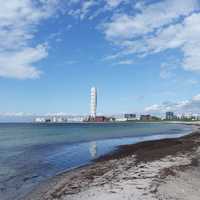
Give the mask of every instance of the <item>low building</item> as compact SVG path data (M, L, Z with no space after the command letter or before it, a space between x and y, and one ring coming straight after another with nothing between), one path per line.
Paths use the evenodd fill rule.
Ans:
M67 121L71 123L79 123L84 122L85 118L84 116L71 116L67 118Z
M98 122L96 123L103 122L109 122L110 120L111 119L104 116L99 116L93 117L89 116L89 119L88 117L87 122Z
M95 118L95 122L104 122L108 121L106 117L104 116L96 116Z
M41 117L37 117L36 119L35 117L35 122L38 123L44 123L45 122L45 118Z
M188 115L183 115L181 116L181 120L186 121L192 121L199 120L199 117L197 116L195 116L191 114L186 114Z
M156 116L152 116L151 119L153 121L161 121L162 119L161 118Z
M136 120L136 114L124 114L124 117L127 121Z
M52 116L54 117L48 116L50 117L39 117L35 118L34 122L37 123L66 123L67 122L67 118L66 117L58 116Z
M122 117L120 118L121 117L116 117L115 120L117 122L126 122L127 120L127 119L123 117L122 119Z
M50 118L46 118L45 121L45 123L51 123L52 122Z
M140 118L141 121L147 121L152 120L152 116L150 115L141 115Z
M110 122L115 122L116 120L116 118L114 117L109 117L108 120Z

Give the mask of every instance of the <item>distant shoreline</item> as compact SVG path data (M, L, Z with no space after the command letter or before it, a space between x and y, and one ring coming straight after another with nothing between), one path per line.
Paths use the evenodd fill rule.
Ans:
M95 162L95 163L66 172L62 173L55 177L50 179L44 183L41 183L33 192L26 196L25 200L45 200L74 199L72 200L92 199L91 196L97 197L102 194L97 191L100 190L105 190L108 192L108 196L112 195L120 197L121 193L115 185L111 190L107 188L113 182L124 183L120 186L126 190L129 186L129 182L125 180L140 181L142 181L150 188L148 194L151 200L156 199L157 192L151 191L152 187L156 190L159 188L160 177L153 185L154 180L158 175L164 178L168 176L165 170L173 168L173 166L179 167L184 166L188 168L192 167L196 154L195 152L200 145L200 136L199 127L197 126L192 134L174 139L163 139L155 141L140 142L136 144L120 146L117 150L99 158ZM148 176L153 173L156 176L151 178L152 183L147 183L144 174L142 179L136 176L142 174L145 169L152 171ZM131 192L136 193L142 197L144 190L133 187L131 191L127 191L127 200ZM151 170L155 169L150 167L154 162L156 173ZM125 178L120 178L121 174L123 174ZM130 171L126 176L126 170Z
M41 124L121 124L125 123L123 124L130 123L156 123L173 124L184 124L191 125L189 124L194 125L200 125L200 121L164 121L166 120L160 121L144 121L136 120L134 121L125 121L109 122L60 122L62 123L58 122L54 122L56 123L50 122L41 122L43 123L35 122L28 122L26 123Z
M0 124L121 124L125 123L123 124L138 123L157 123L161 124L159 123L168 124L179 124L194 125L198 125L196 126L200 125L200 121L167 121L163 120L159 121L144 121L138 120L135 120L131 121L125 121L109 122L36 122L32 121L28 122L10 122L6 121L4 122L0 122Z

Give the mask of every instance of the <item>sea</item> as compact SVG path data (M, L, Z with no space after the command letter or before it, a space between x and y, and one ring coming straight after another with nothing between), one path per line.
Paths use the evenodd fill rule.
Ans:
M30 123L0 123L0 200L20 200L40 183L47 180L56 175L61 173L93 162L94 159L99 157L114 150L120 145L136 143L143 141L154 140L165 138L176 138L187 134L192 131L192 126L181 124L153 123L89 123L44 124Z

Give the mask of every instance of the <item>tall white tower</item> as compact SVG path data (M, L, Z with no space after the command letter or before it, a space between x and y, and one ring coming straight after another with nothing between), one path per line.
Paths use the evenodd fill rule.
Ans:
M92 87L91 90L91 114L90 114L92 118L95 118L96 116L97 100L97 89L94 87Z

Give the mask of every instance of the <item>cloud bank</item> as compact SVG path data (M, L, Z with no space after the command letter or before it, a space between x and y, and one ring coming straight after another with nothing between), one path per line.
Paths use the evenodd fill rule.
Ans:
M192 98L193 99L183 101L175 102L163 102L163 103L159 105L160 104L155 104L150 106L146 108L145 107L145 112L152 113L160 113L160 114L164 113L168 111L173 111L179 113L184 113L188 114L192 113L199 114L200 112L196 113L199 109L200 111L200 94L197 95Z

